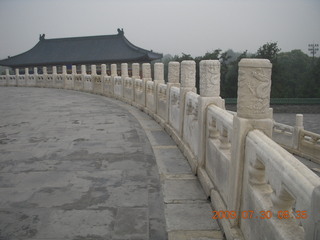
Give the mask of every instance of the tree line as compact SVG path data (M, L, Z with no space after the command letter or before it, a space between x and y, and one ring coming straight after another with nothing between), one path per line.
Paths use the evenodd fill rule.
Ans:
M170 61L176 61L180 62L184 60L193 60L197 63L196 80L196 86L199 92L199 62L202 60L214 59L220 61L221 65L221 97L226 98L237 98L238 62L243 58L260 58L269 59L272 64L272 75L271 98L320 98L320 58L318 57L313 58L304 53L300 50L293 50L289 52L281 52L281 50L275 42L265 44L258 49L256 53L251 54L246 51L238 53L230 49L224 52L220 49L217 49L211 52L207 52L204 56L199 56L194 58L189 54L182 53L182 55L165 55L162 60L165 66L165 70L167 71L167 66ZM168 75L166 71L164 75Z

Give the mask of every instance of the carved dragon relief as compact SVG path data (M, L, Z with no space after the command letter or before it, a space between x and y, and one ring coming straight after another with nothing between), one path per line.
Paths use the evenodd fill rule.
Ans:
M215 66L214 66L210 68L207 68L207 70L203 72L202 78L200 82L200 89L204 96L208 96L213 94L211 93L216 93L213 91L217 90L220 79L220 75L214 73L219 73L219 67Z
M247 109L254 113L264 113L268 110L269 104L270 89L271 83L270 79L265 69L259 68L254 71L239 70L239 81L238 85L239 89L238 93L239 95L238 100L239 98L238 108L241 110ZM244 90L248 88L248 91Z

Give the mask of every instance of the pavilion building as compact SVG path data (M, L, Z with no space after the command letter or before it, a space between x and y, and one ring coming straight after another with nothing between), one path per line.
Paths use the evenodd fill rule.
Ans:
M49 74L52 70L52 66L57 66L58 73L62 71L62 66L66 64L68 72L71 72L72 65L76 65L79 72L80 72L81 65L86 65L89 73L90 71L90 65L97 65L97 72L99 72L101 64L107 64L107 65L124 63L146 63L160 59L164 55L138 47L129 42L125 36L123 29L118 29L118 34L112 35L93 36L85 37L60 38L54 39L46 39L44 34L40 35L39 41L33 48L26 52L0 61L0 66L5 66L14 69L23 69L28 68L31 72L36 66L41 73L42 67L47 67Z

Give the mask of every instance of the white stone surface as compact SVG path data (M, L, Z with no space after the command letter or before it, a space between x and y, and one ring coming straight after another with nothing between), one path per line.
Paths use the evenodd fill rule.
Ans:
M167 85L165 84L159 84L157 88L157 99L156 97L157 103L157 113L163 120L167 121L168 115L167 98L168 100L167 95L168 91L167 90Z
M185 108L184 116L183 135L183 139L188 145L193 154L197 157L198 155L199 132L198 117L198 96L197 94L192 92L188 92L186 95Z
M183 60L181 64L181 87L194 88L195 86L196 63L194 61L190 60Z
M154 113L156 113L156 108L155 95L156 85L154 81L147 81L146 84L146 105L147 109Z
M239 66L238 94L237 114L239 117L248 118L261 119L270 117L270 113L269 109L270 103L271 79L271 69L272 65L269 60L263 59L241 59Z
M137 79L141 78L140 77L140 65L137 63L133 63L132 66L132 78Z
M146 80L151 80L151 65L148 63L143 63L142 66L142 78Z
M200 61L200 96L205 97L219 97L220 95L220 64L219 60L204 60Z
M128 73L128 64L126 63L122 63L121 66L121 77L124 78L128 77L129 76Z
M171 83L179 83L180 81L180 63L178 62L169 62L168 69L168 82Z
M113 77L118 76L117 71L117 64L111 64L111 77Z
M180 121L179 115L180 117L180 103L179 105L180 97L180 88L174 87L173 86L170 90L170 95L169 114L169 124L175 129L177 133L179 132L180 124L179 119Z
M163 63L155 63L154 66L154 80L164 81L164 67Z

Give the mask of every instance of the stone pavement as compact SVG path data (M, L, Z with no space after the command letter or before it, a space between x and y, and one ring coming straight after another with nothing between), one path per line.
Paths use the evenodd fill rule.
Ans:
M174 239L178 240L205 239L224 239L217 222L212 221L211 207L198 181L191 171L187 162L175 144L159 125L148 116L135 108L115 100L96 95L79 92L57 89L1 87L0 92L0 240L37 239L91 240L112 239Z

